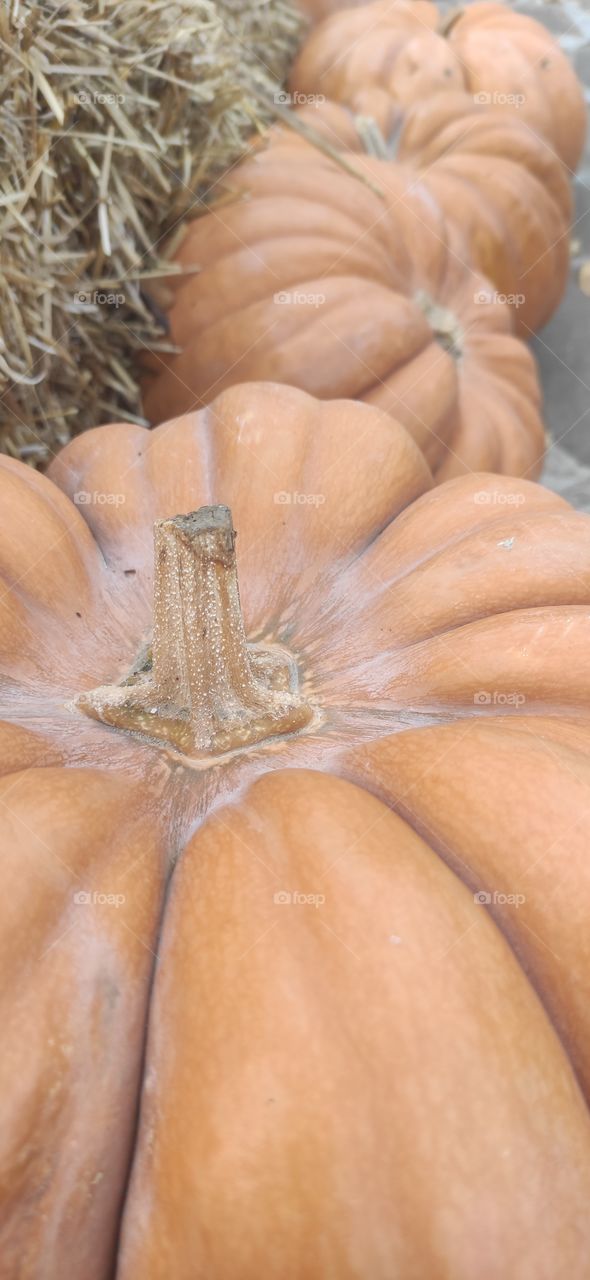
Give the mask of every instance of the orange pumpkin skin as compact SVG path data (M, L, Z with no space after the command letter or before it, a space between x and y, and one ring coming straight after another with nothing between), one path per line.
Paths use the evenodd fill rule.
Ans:
M133 1141L152 968L165 882L168 843L158 831L158 817L130 776L121 780L104 768L50 768L54 749L38 739L31 745L30 768L7 752L1 725L2 776L0 780L3 886L2 929L2 1023L0 1181L0 1273L4 1280L71 1275L100 1280L110 1275L117 1244L117 1227Z
M284 771L257 782L240 805L221 810L189 844L173 887L163 938L149 1040L140 1140L123 1224L119 1280L205 1277L342 1280L432 1276L566 1280L568 1264L582 1277L588 1247L580 1171L587 1180L590 1122L571 1077L563 1070L562 1049L514 955L485 911L430 847L378 800L340 780L305 771ZM522 1243L537 1238L542 1207L544 1244L527 1257ZM170 1037L170 1026L183 1026L182 1040Z
M470 258L481 272L491 280L501 294L513 300L515 329L525 338L548 321L560 303L567 284L570 263L569 236L573 206L569 179L553 150L523 122L508 113L493 112L463 94L440 93L431 104L418 102L406 111L395 160L418 170L421 179L450 219L457 218L462 241L468 244Z
M209 402L222 389L241 380L271 379L294 385L323 398L354 397L388 411L411 432L439 481L476 468L534 477L540 469L544 444L537 376L531 353L513 337L510 311L481 276L470 267L466 248L416 174L370 157L349 157L358 179L289 130L272 130L270 145L231 173L231 188L242 195L191 223L175 256L177 265L189 273L169 280L170 341L180 354L154 353L144 384L144 408L153 423ZM347 121L337 125L339 141L351 131Z
M584 1280L589 1246L590 1135L580 1087L590 1079L587 942L587 792L590 781L590 546L587 519L535 484L496 476L465 476L434 488L420 451L391 417L359 403L320 402L282 385L247 385L226 390L209 408L151 432L121 424L83 434L53 462L51 480L1 458L0 612L2 846L8 851L1 935L7 941L2 996L3 1050L0 1137L2 1259L6 1280L79 1273L86 1280L134 1277L353 1277L443 1275L487 1279ZM246 632L252 641L284 645L297 659L301 688L318 713L309 729L206 762L86 717L74 703L78 695L127 675L152 627L153 521L221 500L233 507Z
M548 31L532 18L513 12L507 5L486 2L469 5L450 21L441 16L436 5L423 0L375 0L370 4L348 8L327 17L309 35L292 70L291 87L302 94L323 94L356 110L372 112L375 96L383 91L396 103L406 106L423 101L436 92L464 90L492 108L511 111L538 136L544 137L569 170L575 170L582 154L586 128L586 110L581 86L570 63Z
M456 251L474 264L512 306L515 331L526 337L546 323L561 301L567 282L570 262L568 233L572 217L572 191L562 164L549 145L510 113L492 112L463 93L439 93L402 111L378 89L373 96L373 116L354 115L330 102L299 108L296 115L339 150L359 152L377 145L391 161L415 172L405 178L411 191L418 179L444 213L449 227L454 226L457 233ZM269 135L283 146L300 144L300 134L276 129Z

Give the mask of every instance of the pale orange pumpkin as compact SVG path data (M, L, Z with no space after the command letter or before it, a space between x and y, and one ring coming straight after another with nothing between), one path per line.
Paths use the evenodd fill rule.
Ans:
M345 8L326 17L308 36L292 71L291 88L302 94L320 94L372 115L387 99L404 106L424 101L438 91L465 91L493 109L510 112L528 126L537 137L544 138L571 171L578 167L586 131L586 112L582 88L569 61L549 32L539 23L503 4L478 2L444 16L430 0L375 0L359 7Z
M152 356L144 384L145 411L153 423L200 406L234 382L267 378L295 385L321 398L354 397L387 410L408 428L440 481L469 470L484 469L533 477L540 471L544 442L536 368L529 350L513 336L511 312L492 287L470 264L469 248L415 173L372 157L346 156L354 174L287 129L272 130L269 144L232 172L225 185L235 196L188 225L174 261L186 274L170 278L162 302L169 307L170 334L163 351ZM339 141L351 136L352 124L335 106L322 115Z
M494 110L461 91L434 92L402 107L381 86L355 94L341 93L341 101L350 103L357 135L337 121L334 104L322 101L299 110L297 115L337 146L359 150L359 140L382 156L417 171L418 178L458 230L459 244L467 247L470 259L514 308L515 330L526 337L547 322L561 301L570 272L569 236L573 207L569 175L551 145L510 109ZM292 78L297 85L297 67Z
M421 453L392 418L360 403L322 403L283 385L250 385L228 389L207 409L152 431L121 424L85 433L57 457L50 480L2 457L0 794L4 849L0 1162L2 1277L144 1280L311 1280L449 1275L455 1280L585 1280L589 1248L590 1126L581 1088L590 1088L587 817L590 780L590 546L588 520L536 484L494 476L462 477L434 489ZM219 503L232 504L245 631L240 620L232 524Z
M560 303L567 284L570 264L569 235L573 209L571 186L563 167L552 149L523 122L507 114L491 111L463 93L442 93L408 108L393 126L392 141L383 148L396 162L411 166L450 220L457 223L461 245L466 244L472 261L514 308L515 330L526 338L546 323ZM361 120L358 125L361 133L371 122Z
M492 112L463 93L439 93L402 111L387 99L375 116L356 115L330 101L298 109L291 117L293 128L285 124L269 131L268 146L309 146L310 140L325 141L338 151L376 154L404 168L407 189L424 188L444 212L448 226L455 228L455 252L466 255L512 307L515 331L526 337L546 323L560 303L567 283L570 263L569 232L572 215L572 190L563 166L550 147L511 115ZM395 179L397 186L405 178L398 172ZM363 168L361 159L354 159L353 166ZM299 121L306 131L302 138Z

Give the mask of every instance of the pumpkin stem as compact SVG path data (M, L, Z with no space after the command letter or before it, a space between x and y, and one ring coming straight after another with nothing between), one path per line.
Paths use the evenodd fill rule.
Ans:
M419 291L415 296L415 300L421 308L429 323L437 340L454 358L459 358L462 353L462 344L463 336L461 328L454 313L435 302L425 291Z
M292 657L279 647L248 644L241 613L235 553L235 533L229 508L219 505L155 523L154 623L151 659L122 685L100 688L82 696L77 704L85 713L108 724L163 740L188 754L220 754L302 728L312 719L312 710L299 697L297 667Z
M441 16L437 29L437 34L445 38L449 35L452 29L460 19L464 16L465 10L463 6L457 6L448 11L449 12Z

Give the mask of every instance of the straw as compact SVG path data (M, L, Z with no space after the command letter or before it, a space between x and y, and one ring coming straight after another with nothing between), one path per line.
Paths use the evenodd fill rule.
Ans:
M301 22L286 0L132 0L11 0L0 7L0 258L0 449L40 467L75 433L111 419L143 421L135 370L138 352L162 337L162 321L142 293L142 281L171 273L171 264L163 258L163 241L183 218L197 216L215 195L215 181L246 151L249 138L264 128L272 117L274 96L291 63Z

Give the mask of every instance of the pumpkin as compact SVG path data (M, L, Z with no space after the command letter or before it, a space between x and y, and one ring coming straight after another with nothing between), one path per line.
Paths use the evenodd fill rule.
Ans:
M515 12L503 4L477 2L442 17L436 5L425 0L378 0L360 7L347 8L329 16L311 31L294 65L290 86L301 94L322 94L364 113L374 114L384 95L403 106L421 102L438 91L464 91L495 109L513 114L536 134L546 140L569 170L575 170L582 154L586 125L586 112L582 88L566 56L546 29L530 17Z
M204 404L233 382L267 379L293 384L321 398L355 397L389 412L411 432L439 480L476 468L535 477L541 466L544 442L536 368L530 352L513 335L510 309L470 264L467 245L460 242L425 185L403 169L371 157L350 156L353 174L307 142L293 143L290 131L276 130L269 145L232 173L227 185L234 197L189 224L175 255L176 266L186 274L170 278L163 301L168 307L169 337L164 351L152 353L144 383L144 406L150 421L159 422ZM351 127L346 121L338 125L342 138Z
M417 178L443 211L449 225L458 229L458 247L490 281L513 309L514 329L524 337L547 322L559 304L567 283L570 262L568 234L572 215L572 191L562 165L544 140L536 138L524 124L480 105L463 93L440 93L402 112L387 100L377 118L357 116L329 101L297 109L292 119L293 127L274 127L267 138L270 146L309 146L310 140L325 141L338 151L370 152L409 168L405 180L413 192ZM360 156L353 164L363 168Z
M527 337L549 320L565 293L570 265L569 233L572 217L572 192L567 176L551 148L524 123L477 104L462 94L438 94L431 111L424 102L409 108L399 138L397 160L411 165L448 215L458 217L462 237L477 268L493 282L501 294L509 296L513 305L516 331Z
M1 1125L3 1275L161 1280L423 1276L584 1280L589 1247L590 1127L582 1090L590 1086L587 827L590 748L590 543L587 519L538 485L493 475L463 476L435 488L417 445L390 416L362 403L317 401L294 387L249 384L227 390L205 409L152 431L123 423L77 437L52 463L50 479L2 457L0 786L3 835Z
M417 171L420 180L445 212L449 222L458 222L461 244L467 245L470 259L514 309L515 330L526 337L548 321L562 299L569 275L569 231L572 215L572 192L564 168L551 148L522 122L473 102L466 94L449 92L418 103L397 114L389 144L384 140L382 153ZM358 119L358 130L370 143L375 134L371 120ZM320 114L315 124L325 121L330 138L334 112Z

